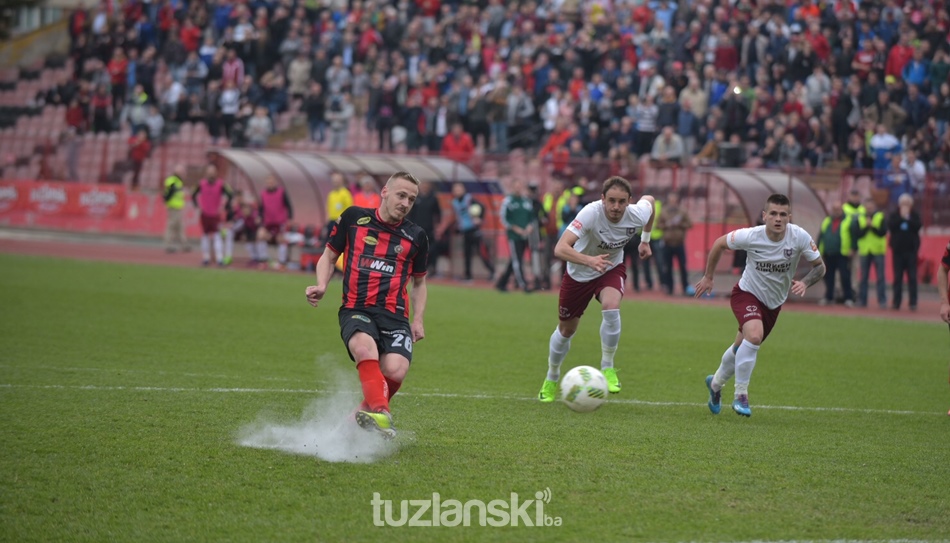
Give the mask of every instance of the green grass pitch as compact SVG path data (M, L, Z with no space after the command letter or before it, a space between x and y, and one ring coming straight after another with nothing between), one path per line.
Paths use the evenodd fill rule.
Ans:
M624 388L595 413L582 414L532 401L545 375L548 339L556 321L556 297L430 286L425 340L416 345L412 372L392 406L400 434L391 454L372 463L334 463L311 456L242 446L239 437L252 424L300 424L337 390L358 392L357 376L340 342L336 313L341 286L334 282L324 307L311 309L303 297L311 276L108 264L0 255L0 541L408 541L685 541L946 539L950 533L950 391L947 386L948 334L944 324L826 316L788 310L761 351L750 389L753 418L736 417L727 406L715 418L706 410L705 376L713 371L736 326L727 307L697 301L689 305L625 302L622 307L623 334L616 362ZM560 518L560 527L398 527L374 525L373 493L397 504L402 500L508 500L512 493L531 500L548 489L543 515ZM564 367L599 364L598 310L590 306Z

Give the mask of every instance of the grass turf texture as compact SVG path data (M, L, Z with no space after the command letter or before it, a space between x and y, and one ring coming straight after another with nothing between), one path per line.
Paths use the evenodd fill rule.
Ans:
M736 325L724 306L623 303L624 331L617 360L624 391L592 414L532 401L545 375L548 338L555 324L556 297L430 286L426 340L416 346L414 367L393 406L399 430L410 436L395 455L373 464L343 464L236 445L237 431L263 414L283 420L297 420L336 370L348 372L352 391L359 386L339 338L336 313L341 285L332 284L326 306L313 310L303 300L310 276L134 266L0 255L0 415L0 541L539 541L728 541L758 539L941 539L950 534L950 454L948 448L947 331L945 325L817 315L788 311L761 351L751 389L752 419L739 418L730 411L731 383L718 418L707 413L704 377L714 371ZM552 495L543 512L562 518L562 526L546 528L383 528L373 526L372 493L391 500L426 499L437 491L443 500L507 499L512 491L527 499L548 486ZM599 365L598 311L591 305L564 366Z

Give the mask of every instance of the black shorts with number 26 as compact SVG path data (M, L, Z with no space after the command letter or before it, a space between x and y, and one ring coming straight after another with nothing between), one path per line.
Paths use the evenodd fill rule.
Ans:
M352 361L353 355L349 352L348 345L349 341L356 332L364 332L374 339L380 354L389 353L396 353L402 355L411 362L413 344L411 331L408 320L388 312L370 308L353 309L341 308L339 312L339 319L342 339Z

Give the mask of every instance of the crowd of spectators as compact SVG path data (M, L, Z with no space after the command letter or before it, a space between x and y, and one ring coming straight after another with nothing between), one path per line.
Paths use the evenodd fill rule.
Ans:
M68 105L67 122L76 130L110 131L126 124L157 139L177 122L205 123L212 137L226 137L235 145L265 145L277 114L296 104L312 139L345 150L351 126L373 133L380 152L402 143L410 153L425 149L465 160L475 151L504 154L517 146L553 163L594 158L633 163L648 155L657 167L697 164L815 167L832 160L859 168L947 171L950 160L950 17L945 0L732 0L523 0L399 0L123 0L76 10L69 20L75 76L50 92L46 99Z

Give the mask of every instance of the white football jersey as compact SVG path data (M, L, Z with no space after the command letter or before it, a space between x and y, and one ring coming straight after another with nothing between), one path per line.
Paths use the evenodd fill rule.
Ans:
M605 254L610 255L608 270L623 263L623 248L649 221L653 208L649 201L641 200L635 204L629 204L619 223L612 223L607 218L602 200L598 200L583 207L567 229L579 237L573 248L582 254L594 256ZM569 262L567 262L567 273L577 282L587 282L603 275L590 267Z
M728 247L733 250L745 250L747 254L746 266L738 284L740 289L753 294L770 309L774 309L782 305L786 300L801 256L805 257L810 263L820 257L817 246L808 232L794 224L788 224L784 239L778 242L768 239L765 225L736 230L728 234L726 238Z

